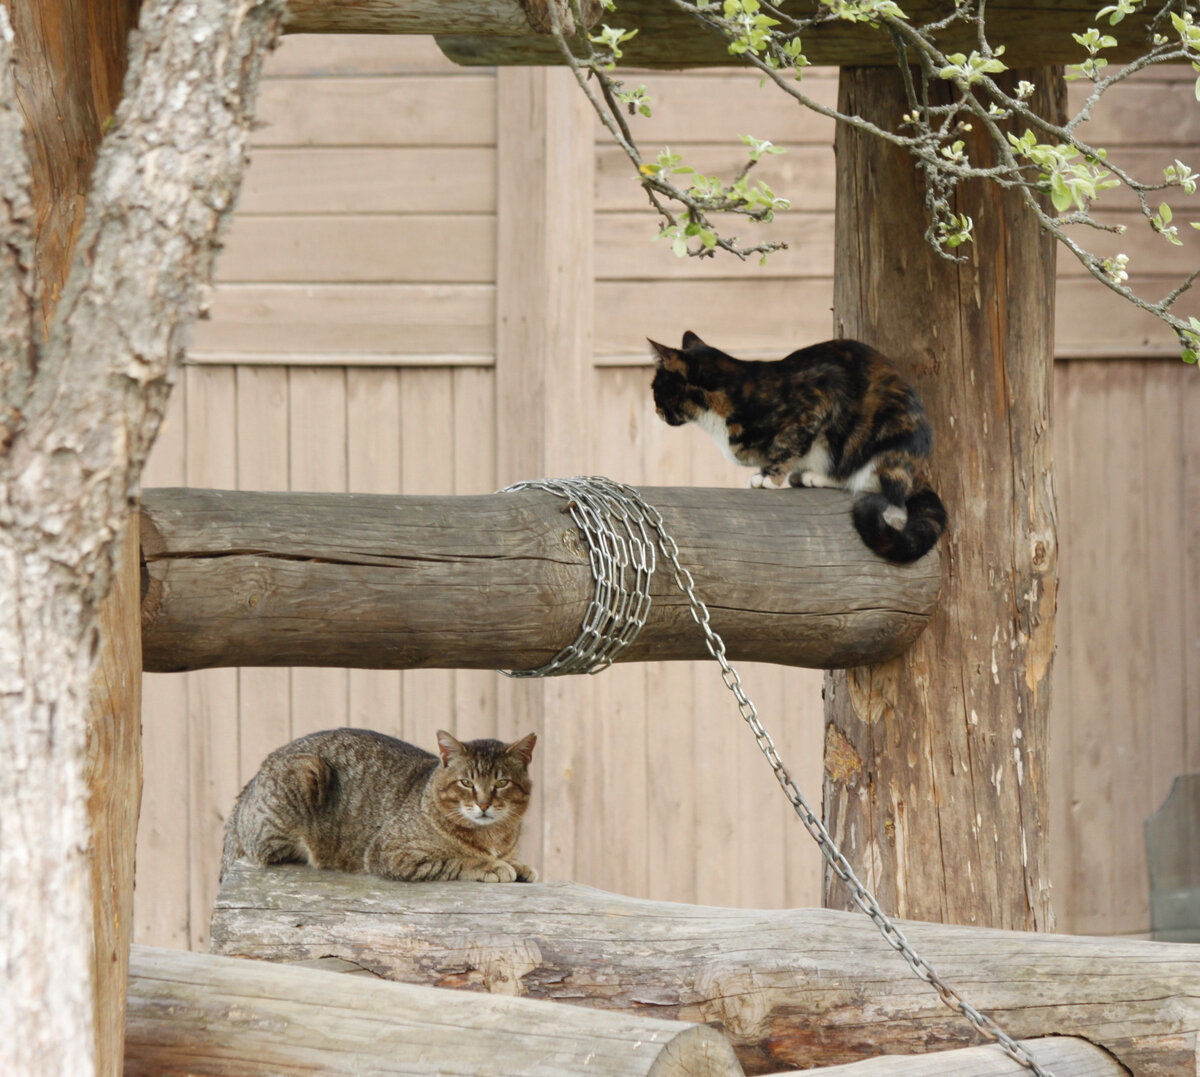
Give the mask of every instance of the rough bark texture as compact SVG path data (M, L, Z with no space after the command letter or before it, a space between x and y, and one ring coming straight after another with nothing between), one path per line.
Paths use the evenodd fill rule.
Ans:
M1050 426L1055 245L1013 195L979 183L963 190L957 210L974 218L977 237L962 265L940 259L924 242L923 188L908 156L842 127L836 141L838 176L834 332L866 341L896 358L918 386L934 426L933 481L947 507L951 525L943 542L945 594L928 630L903 657L827 677L825 817L827 824L885 909L911 918L1033 930L1052 927L1047 866L1047 729L1057 583L1057 551ZM885 125L897 121L906 100L898 72L848 68L841 73L840 108ZM1061 107L1061 77L1050 71L1024 71L1041 88L1043 115ZM849 908L849 894L826 872L826 905ZM969 148L977 164L985 155L977 142Z
M5 251L13 260L0 270L0 287L11 291L33 286L42 299L36 319L30 303L0 302L10 312L21 310L26 323L8 342L19 350L10 363L0 360L0 396L12 409L0 419L0 443L6 443L22 421L16 406L28 390L34 350L28 346L51 320L65 282L104 125L116 108L127 61L127 38L136 20L137 3L132 0L52 0L13 6L18 95L32 157L31 205L22 215L35 224L34 247L15 254L25 238L23 226L2 231L14 244ZM90 856L94 931L92 981L98 1073L114 1077L121 1072L125 985L132 920L133 869L140 786L140 648L136 535L132 550L125 550L125 569L102 609L97 673L92 685L88 734L88 809L91 822ZM0 150L0 161L16 162L18 157L11 147ZM17 171L6 171L1 183L21 183ZM9 136L20 138L22 124L9 123Z
M728 1043L713 1029L653 1017L572 1009L524 999L476 996L329 972L137 946L132 950L127 1077L311 1077L317 1073L326 1077L400 1077L561 1077L572 1074L617 1077L738 1077L743 1073Z
M985 1042L967 1021L944 1005L932 987L918 979L863 914L818 909L744 910L638 900L567 883L508 885L425 883L407 884L288 865L259 870L238 863L226 876L215 907L211 935L213 952L279 961L337 958L391 980L551 1000L708 1024L726 1033L748 1073L853 1062L883 1054L933 1051ZM1140 1077L1179 1077L1196 1073L1200 1007L1200 971L1193 946L1062 936L907 922L901 925L908 940L952 986L1016 1038L1077 1034L1112 1053Z
M33 376L5 378L3 408L10 428L0 472L0 622L10 627L0 638L0 754L11 774L0 790L0 998L0 1071L13 1077L89 1076L97 1071L93 1034L93 924L89 856L87 731L90 688L97 647L98 606L111 584L118 538L134 504L138 475L165 406L170 378L211 271L217 230L229 213L240 182L261 54L275 35L282 5L199 0L189 4L151 3L130 49L130 71L116 126L102 147L75 259L44 344L38 346L27 301L32 289L31 269L20 256L3 264L1 326L28 325L25 336L6 337L5 358ZM28 162L4 139L0 191L28 189Z
M674 7L670 0L620 0L617 16L605 15L609 23L640 32L623 46L624 64L634 67L684 68L742 64L743 60L730 54L724 40ZM987 25L991 42L1006 44L1005 62L1027 65L1078 63L1083 54L1070 35L1095 22L1095 0L992 0L987 5ZM510 23L496 20L468 25L464 17L461 25L433 31L443 52L456 63L469 65L556 64L564 62L553 40L536 33L514 34ZM890 36L867 24L830 21L803 34L804 53L814 66L894 65L896 57ZM1103 54L1112 61L1134 59L1144 51L1153 10L1140 10L1120 25L1119 45ZM369 6L373 26L395 25L408 17L411 0L374 0ZM900 5L915 26L944 16L954 9L950 0L916 0ZM292 0L293 5L302 2L310 18L319 10L340 12L341 28L352 30L351 15L369 8L361 0L350 6L342 0ZM944 52L969 51L978 47L974 24L967 22L954 25L937 40ZM788 3L788 13L816 12L817 2L810 0L805 4Z
M303 665L380 668L538 668L578 637L594 588L587 549L561 498L538 490L469 497L330 495L161 489L144 491L142 522L144 666L147 671L165 672L214 666ZM835 491L761 491L649 487L645 499L660 510L731 657L824 668L900 653L923 628L936 604L941 572L935 553L908 567L886 564L865 547L850 524L850 496ZM652 603L645 626L622 660L693 659L707 657L706 644L669 566L660 560L651 582Z

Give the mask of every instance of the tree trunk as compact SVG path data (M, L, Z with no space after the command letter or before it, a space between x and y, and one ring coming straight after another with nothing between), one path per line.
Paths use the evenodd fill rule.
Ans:
M925 634L900 658L827 676L825 817L828 826L885 909L912 918L1034 930L1052 927L1047 866L1046 753L1057 580L1057 550L1050 425L1055 245L1013 194L979 182L962 189L956 209L975 221L975 239L961 265L942 260L923 242L925 191L907 154L843 126L837 131L836 335L861 339L892 355L915 382L934 428L933 481L947 507L951 526L943 543L945 581L942 602ZM838 108L884 126L896 124L907 105L900 73L881 69L843 69ZM1053 118L1063 104L1061 75L1041 70L1012 74L1038 83L1042 114ZM848 895L827 870L825 904L848 908ZM973 162L984 160L979 137L969 136Z
M398 982L499 993L708 1024L727 1035L748 1073L853 1062L884 1054L943 1050L987 1042L966 1019L946 1006L932 987L918 979L865 915L819 909L755 910L709 907L634 899L569 883L539 884L402 883L287 864L259 870L240 862L227 872L213 913L211 940L215 953L276 961L336 958ZM1079 1035L1117 1056L1137 1077L1178 1077L1196 1072L1200 1009L1200 969L1193 946L1117 939L1085 938L911 922L900 924L911 945L969 1002L1017 1038Z
M146 671L166 672L222 666L309 665L367 668L538 668L578 637L595 589L586 544L558 496L532 489L473 497L334 495L171 489L145 490L142 518L144 575L143 650ZM903 651L924 628L937 602L940 574L936 553L906 567L885 563L866 548L850 523L850 495L832 491L796 491L784 496L746 490L647 488L646 500L660 510L731 657L821 668L883 658ZM652 600L645 624L622 658L632 661L706 658L707 646L669 564L661 556L649 583Z
M0 1017L0 1071L8 1077L89 1077L109 1062L97 1059L95 985L87 742L90 692L98 645L98 609L112 582L118 541L136 501L138 476L164 410L173 371L212 268L217 236L239 189L261 56L276 34L283 4L269 1L246 9L211 0L179 5L162 1L145 7L140 34L131 43L129 74L116 125L101 148L74 262L43 342L35 302L30 167L22 148L10 77L7 19L0 20L0 220L5 241L0 261L0 445L0 624L0 752L11 772L0 788Z

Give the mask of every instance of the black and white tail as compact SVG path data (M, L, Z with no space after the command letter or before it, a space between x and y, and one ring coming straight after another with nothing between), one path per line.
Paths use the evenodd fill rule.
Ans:
M907 518L902 528L892 527L885 518L885 513L898 511L882 493L865 494L855 501L853 507L853 522L864 543L883 558L898 563L908 563L918 560L932 548L946 529L947 515L941 500L932 489L924 488L911 495L906 502Z

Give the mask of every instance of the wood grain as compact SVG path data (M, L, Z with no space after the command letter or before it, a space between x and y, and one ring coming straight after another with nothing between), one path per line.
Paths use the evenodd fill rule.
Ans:
M700 1025L622 1014L597 1013L497 995L486 998L330 972L138 947L132 956L126 1077L311 1077L358 1077L366 1072L381 1077L485 1077L553 1077L582 1072L608 1077L740 1077L741 1068L721 1035Z
M311 665L388 668L533 668L576 637L594 588L586 554L558 498L536 490L476 497L388 497L164 489L146 491L142 511L144 663L150 672L230 665ZM660 510L732 656L822 668L901 652L924 627L940 590L940 566L936 551L912 566L892 566L868 551L849 523L849 495L835 492L647 488L643 495ZM650 584L654 603L646 625L624 660L696 658L708 653L667 567L660 565Z
M100 608L101 644L92 683L87 744L88 813L91 821L90 861L93 904L93 956L97 1073L114 1075L121 1072L126 982L132 936L135 851L142 787L141 708L140 570L137 514L131 516L122 541L112 589Z
M841 1066L820 1067L807 1071L810 1077L938 1077L943 1074L958 1077L1022 1077L1030 1072L1027 1067L1011 1058L997 1045L984 1046L901 1056L891 1055ZM1023 1041L1022 1045L1046 1071L1058 1077L1126 1077L1129 1071L1105 1051L1082 1038L1056 1035Z
M285 962L332 955L398 981L509 994L709 1024L726 1033L748 1073L853 1062L884 1053L907 1053L976 1045L980 1035L914 975L862 914L817 909L763 910L729 909L638 900L570 884L407 884L288 865L258 870L239 864L228 875L213 913L214 952ZM899 926L916 950L951 984L1016 1038L1077 1034L1110 1052L1140 1077L1177 1077L1194 1069L1200 1021L1200 977L1194 947L905 922Z
M1083 54L1070 35L1095 17L1095 7L1091 0L995 0L987 6L987 23L990 41L1007 45L1005 60L1011 64L1044 65L1080 62ZM629 66L677 68L737 64L744 62L730 55L722 38L658 0L626 0L621 6L621 27L640 30L623 48ZM454 62L468 65L543 64L563 63L554 40L538 35L512 36L489 29L462 30L438 35L438 44ZM830 21L803 33L804 53L814 66L894 66L897 58L889 36L867 24ZM1135 19L1126 18L1120 29L1120 44L1104 55L1117 60L1131 60L1142 53L1151 15L1141 11ZM936 39L944 52L969 51L978 46L973 24L963 20ZM903 6L912 22L921 24L944 16L954 8L948 0L916 2ZM788 4L786 10L800 14L818 9L814 0Z
M980 185L958 191L958 204L980 227L974 259L959 264L943 260L921 241L924 187L909 157L849 130L839 133L838 263L835 268L835 333L867 341L895 358L914 381L934 429L933 482L949 512L946 597L927 634L899 658L827 677L825 822L890 913L941 921L1046 931L1052 924L1045 838L1047 813L1045 777L1058 555L1050 429L1054 248L1018 200ZM905 91L899 73L864 68L843 70L840 108L889 124ZM845 908L850 898L827 870L825 902ZM1040 86L1055 84L1050 71L1023 74ZM1054 116L1056 103L1042 99L1039 107Z

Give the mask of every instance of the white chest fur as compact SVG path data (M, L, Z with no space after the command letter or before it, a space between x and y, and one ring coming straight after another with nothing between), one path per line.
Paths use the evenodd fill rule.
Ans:
M727 426L725 420L711 411L703 410L692 421L701 429L710 435L727 458L736 465L745 463L738 459L730 444Z

